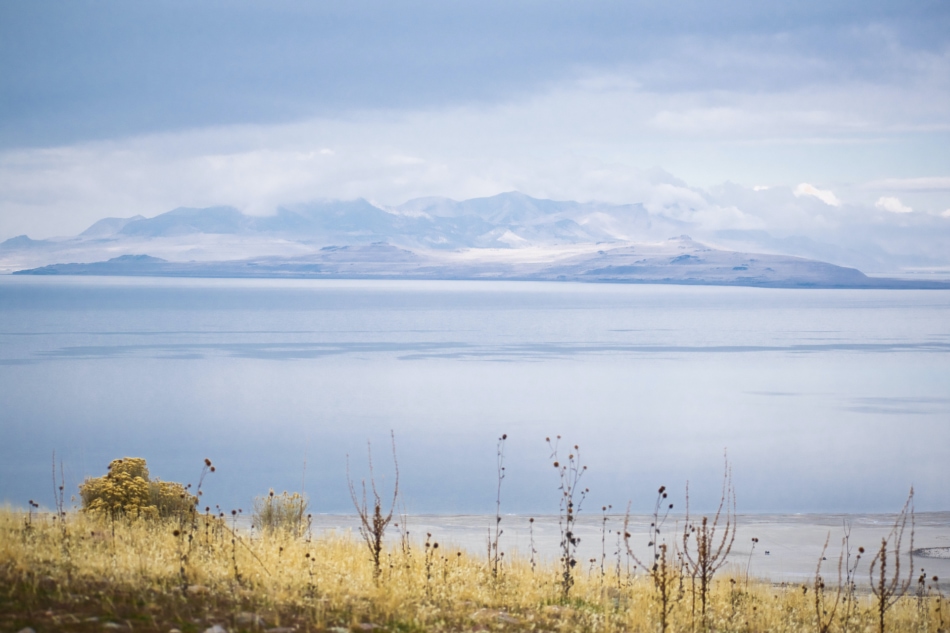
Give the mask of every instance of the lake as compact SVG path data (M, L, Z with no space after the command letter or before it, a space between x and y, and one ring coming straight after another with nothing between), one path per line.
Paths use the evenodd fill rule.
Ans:
M389 433L395 433L402 505L408 513L494 513L497 483L497 438L506 433L502 513L557 513L558 483L546 437L561 435L560 459L577 444L589 493L583 512L597 514L602 506L648 513L659 485L667 485L677 510L682 509L688 480L692 507L707 511L719 501L724 454L728 450L740 513L896 513L913 484L918 511L950 509L950 291L792 290L710 287L507 282L330 281L0 277L0 287L0 500L24 507L28 499L52 505L51 457L63 462L69 492L86 476L101 476L111 458L145 456L154 477L196 483L205 456L217 465L203 487L207 504L249 512L253 496L275 490L305 490L316 513L351 512L346 464L356 482L367 475L367 441L371 441L376 478L387 490L394 478Z

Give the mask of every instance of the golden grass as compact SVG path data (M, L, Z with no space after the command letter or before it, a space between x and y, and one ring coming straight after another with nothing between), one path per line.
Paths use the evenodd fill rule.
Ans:
M196 521L111 519L69 512L65 520L0 509L0 631L18 629L96 631L111 629L204 631L216 623L230 631L278 629L308 631L331 629L409 631L472 631L477 630L647 632L659 631L659 606L653 582L648 576L577 573L568 598L563 597L559 564L541 564L533 571L530 562L514 555L493 575L491 563L443 545L386 546L382 557L380 578L376 581L367 545L350 534L293 535L290 531L272 530L256 535L230 529L230 522L205 516ZM707 630L721 631L818 631L813 587L782 586L725 575L712 582ZM903 596L887 614L887 630L933 632L950 630L950 602L937 594L921 597ZM668 631L703 630L688 578L676 580ZM877 631L872 595L857 597L851 615L839 605L831 631Z

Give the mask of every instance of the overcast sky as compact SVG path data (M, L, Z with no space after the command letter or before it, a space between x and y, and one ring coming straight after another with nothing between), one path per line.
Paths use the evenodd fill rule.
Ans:
M639 203L673 186L680 200L692 191L716 201L724 182L796 192L810 214L815 202L878 222L919 214L939 230L950 231L950 0L750 3L695 1L471 1L221 2L27 1L0 0L0 240L26 232L34 238L74 234L103 216L154 215L175 207L230 204L251 213L271 213L277 205L314 199L365 197L386 205L429 194L466 198L515 189L540 197ZM718 206L748 214L734 192ZM782 229L772 213L756 227Z

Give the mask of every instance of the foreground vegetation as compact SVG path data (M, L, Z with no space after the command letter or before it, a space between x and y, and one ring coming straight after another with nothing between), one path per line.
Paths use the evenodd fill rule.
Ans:
M496 576L487 562L434 543L417 547L397 545L385 549L378 581L365 545L352 537L331 534L312 538L281 530L267 531L253 538L233 532L225 520L202 516L195 531L182 532L179 521L111 520L70 513L65 520L0 511L0 630L16 631L28 625L37 630L100 631L104 629L205 631L217 624L229 630L370 630L378 627L393 631L437 630L658 631L663 606L650 575L579 574L567 599L562 594L560 568L518 560L506 561ZM725 576L713 583L706 627L718 631L866 631L878 629L873 595L854 597L853 604L840 604L829 623L827 603L821 618L816 612L814 586L776 586ZM936 595L902 597L887 613L887 630L938 632L950 627L947 601ZM668 630L690 631L704 628L693 603L690 578L673 581Z
M653 559L644 564L626 547L627 562L579 572L572 529L587 489L580 484L583 473L576 450L560 461L552 448L561 483L562 557L548 563L531 557L505 556L499 551L500 513L484 558L437 543L430 534L423 543L411 543L404 532L383 537L393 513L373 485L350 488L363 525L360 536L334 533L312 534L302 495L271 493L256 500L253 529L238 529L236 516L199 508L201 488L150 481L143 459L116 460L105 477L85 481L81 490L84 512L65 512L61 487L56 512L0 510L0 631L45 630L97 631L130 630L198 632L249 631L462 631L816 631L914 631L939 633L950 629L950 604L925 577L916 578L895 568L906 526L913 528L911 498L879 552L859 553L878 562L870 593L856 591L852 562L845 558L825 580L820 565L811 583L777 586L729 573L723 566L734 538L734 499L727 471L720 508L714 515L687 522L688 529L668 542L660 529L669 510L664 487L659 489L650 539ZM499 506L504 475L503 437L499 442ZM201 477L214 470L208 461Z

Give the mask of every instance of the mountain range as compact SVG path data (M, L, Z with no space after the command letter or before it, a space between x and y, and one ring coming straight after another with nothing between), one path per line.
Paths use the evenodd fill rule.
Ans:
M544 200L513 192L462 201L433 197L416 199L395 207L383 207L362 199L347 201L325 200L281 207L272 216L249 216L232 207L181 208L151 217L102 218L76 237L34 240L22 235L0 243L0 271L22 274L143 275L235 277L337 277L467 279L476 278L824 287L895 287L909 284L868 277L853 268L795 256L816 246L808 240L784 241L752 232L709 234L700 242L684 235L695 226L668 216L652 213L639 204L620 205ZM735 251L715 243L731 241L772 244L756 254ZM919 282L914 287L944 287L940 282Z

